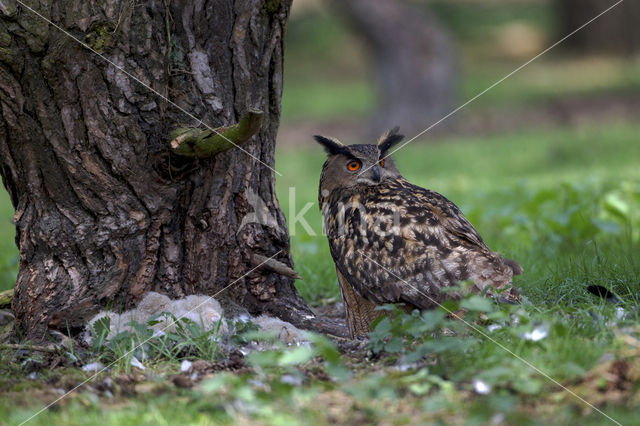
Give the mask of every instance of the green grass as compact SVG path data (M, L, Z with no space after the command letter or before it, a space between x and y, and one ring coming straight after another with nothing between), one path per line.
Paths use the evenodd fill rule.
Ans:
M468 108L473 111L488 107L497 108L529 107L551 102L583 97L595 97L601 95L623 95L640 92L640 60L600 57L575 58L549 55L531 64L509 77L508 81L497 85L470 104ZM375 108L377 96L373 83L365 69L334 76L328 71L315 79L310 75L298 75L299 71L285 69L286 76L282 104L282 119L284 123L306 120L340 120L346 117L364 120ZM461 59L462 63L455 103L461 105L493 85L523 64L528 58L518 60L501 58L493 61L482 60L470 55Z
M128 401L124 400L116 407L105 404L98 399L84 394L73 396L56 408L34 418L27 424L34 425L49 425L54 424L77 425L156 425L160 424L171 425L187 424L194 425L233 424L232 420L225 412L223 407L214 403L204 403L194 404L179 394L156 394L144 395ZM19 408L0 406L0 415L3 419L3 424L18 424L34 414L33 408Z
M620 95L640 92L640 61L626 58L594 57L572 57L550 54L532 63L493 88L468 106L471 110L476 110L488 107L498 108L530 106L547 102L565 100L569 98L592 97L604 94ZM519 60L501 59L490 61L482 60L470 55L463 59L462 73L458 93L458 102L462 103L485 90L526 62L529 58Z
M523 132L492 137L446 139L433 144L415 142L396 154L398 167L410 181L441 192L461 206L492 248L518 260L526 272L514 280L525 296L525 303L514 311L491 312L492 319L520 317L519 323L506 319L507 326L497 332L487 333L516 354L563 383L585 382L602 357L627 346L611 332L615 309L586 292L587 285L597 284L615 290L625 301L625 310L638 306L640 263L636 254L640 248L640 172L637 160L640 156L640 126L636 124L610 123L562 130L554 129ZM447 387L469 389L471 378L480 378L492 386L492 395L468 406L465 418L487 422L498 410L512 423L527 423L529 418L520 405L524 399L542 400L559 398L574 409L557 409L554 423L574 423L576 415L574 401L544 378L491 342L458 323L446 325L461 337L457 347L429 337L433 319L427 329L419 318L398 317L396 326L388 325L372 334L372 344L380 343L392 359L407 362L414 350L441 354L426 379L434 381L427 387L424 378L391 378L388 371L374 382L365 379L353 384L370 399L400 399L407 388L428 393L435 402L424 410L460 408L461 401L445 396ZM295 211L310 203L314 204L305 217L317 235L309 235L300 225L292 229L292 245L296 267L305 279L296 284L303 295L311 301L338 300L337 285L325 238L321 234L321 217L317 207L317 183L325 154L310 141L309 148L279 151L276 165L284 176L277 181L279 200L289 218L290 188L295 188ZM520 337L540 324L550 331L548 337L539 342L528 342ZM626 319L627 331L635 336L637 332L637 312ZM582 385L580 394L587 399L600 398L593 387ZM630 411L617 407L616 420L630 419ZM596 423L605 419L593 416L587 421Z
M536 264L540 252L556 257L556 249L546 252L544 247L529 247L536 242L541 242L545 232L558 234L569 233L563 239L581 238L564 258L583 257L595 250L588 237L590 226L579 227L573 223L553 228L554 220L561 220L571 197L576 198L572 203L580 206L579 214L597 215L596 219L605 221L611 219L606 212L606 199L616 196L620 182L639 183L640 177L637 161L640 156L640 144L637 139L640 126L620 123L561 130L531 131L499 136L443 140L433 144L414 142L395 154L397 164L406 178L415 183L442 193L461 207L492 248L519 259L527 270L543 267ZM301 293L310 301L337 297L337 287L326 239L321 234L321 216L317 203L317 185L325 153L309 138L309 147L278 152L275 166L284 175L277 180L277 191L282 208L289 219L308 204L313 204L304 217L316 235L309 235L300 223L290 226L294 261L304 280L298 283ZM571 234L582 228L583 234ZM296 198L288 197L291 190Z
M628 397L638 391L640 379L638 312L640 289L640 167L639 123L608 123L565 129L540 129L500 135L415 141L395 155L400 170L411 182L440 192L459 205L493 249L520 261L526 272L515 280L526 299L519 307L487 305L473 298L465 301L471 321L488 336L554 377L625 425L637 423L638 399ZM327 424L425 423L486 424L501 420L508 424L603 424L607 421L489 340L463 325L433 313L398 316L379 323L368 346L349 350L342 357L326 339L316 338L311 347L278 348L247 357L247 370L209 374L197 388L178 389L170 380L183 358L225 362L217 343L194 328L175 344L156 338L147 348L146 372L131 370L126 359L34 419L30 424ZM362 48L343 23L328 16L302 16L288 26L283 121L360 119L371 110L375 97ZM314 306L339 301L335 271L321 227L321 217L317 204L317 184L325 155L310 137L295 149L277 150L276 167L284 175L276 181L278 198L290 225L291 245L297 270L305 279L296 283L301 294ZM581 59L552 56L530 65L469 107L512 107L559 98L631 90L640 87L638 62L607 59ZM484 57L493 29L518 18L542 31L547 39L554 40L551 1L467 7L438 0L433 7L461 43L463 69L458 100L465 101L521 64L506 57ZM43 356L0 348L0 424L17 424L92 375L79 370L80 351L62 352L58 360L64 367L52 368ZM6 193L0 189L0 290L13 287L17 265L11 204ZM118 342L94 346L88 356L108 363L125 354L141 336L123 336ZM584 291L592 283L617 291L629 316L617 320L615 308ZM292 217L310 202L311 206L304 216L313 233L291 223ZM523 335L543 325L549 336L537 342L522 339ZM611 371L611 358L629 367L627 380ZM475 378L492 386L489 395L479 395L472 390ZM438 332L445 328L456 334L445 337ZM418 368L400 368L417 359ZM488 324L504 327L489 332Z
M284 122L311 118L315 120L342 117L361 116L369 112L375 103L375 94L370 82L372 81L371 72L366 65L367 60L361 43L353 35L343 21L331 16L303 15L291 20L287 29L284 92L282 103L282 118Z
M495 306L482 299L466 299L467 319L496 342L457 322L433 312L395 317L379 322L367 349L357 349L340 357L332 344L318 338L311 347L282 348L254 354L246 358L251 370L238 373L215 373L192 389L176 389L169 380L183 357L216 359L220 355L192 344L195 352L178 352L158 341L152 345L145 374L118 367L34 420L34 424L231 423L242 421L275 424L298 422L302 419L311 424L340 423L426 423L431 422L488 423L498 415L507 423L602 424L605 419L495 344L501 344L625 424L634 420L638 402L628 398L640 379L638 312L631 309L638 306L640 266L640 172L638 165L640 124L609 123L572 129L531 131L491 137L445 139L431 144L416 141L396 154L398 166L409 180L441 192L461 206L492 248L520 261L526 272L515 280L526 299L521 306ZM316 202L318 178L325 155L311 140L306 148L277 152L277 167L284 175L276 181L280 203L289 220L308 203L313 204L304 217L316 235L307 232L300 224L291 228L291 243L297 270L305 279L296 283L302 295L315 305L338 300L337 284L325 237L321 235L321 219ZM70 389L90 375L72 367L82 365L65 354L67 368L50 370L23 354L0 349L3 361L0 371L4 393L0 395L0 418L13 425L59 395L55 389ZM586 285L597 284L617 291L629 316L617 320L615 307L586 293ZM132 346L125 340L117 347L101 346L93 356L109 361ZM609 358L628 366L630 373L618 386ZM521 337L541 326L549 335L536 343ZM488 396L474 393L474 380L481 380L492 388ZM106 396L100 385L107 376L115 383L112 397ZM605 390L623 386L626 397ZM35 381L24 378L33 370L39 374ZM490 332L488 324L503 326ZM289 188L295 188L295 201L290 196ZM455 334L442 336L443 328ZM16 255L12 248L4 259Z
M0 189L0 291L6 290L13 287L16 279L18 262L18 251L14 241L15 235L15 227L12 221L13 213L13 209L8 195L2 186Z
M365 80L341 80L332 82L322 81L311 82L303 81L288 83L285 90L287 94L282 106L282 116L287 121L295 121L313 116L315 120L334 119L338 116L347 116L352 119L360 117L364 118L371 110L371 106L375 104L375 96L371 87Z

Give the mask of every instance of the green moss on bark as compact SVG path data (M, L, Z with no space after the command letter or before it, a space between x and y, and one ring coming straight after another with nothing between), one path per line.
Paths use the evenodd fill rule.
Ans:
M249 111L242 116L237 124L231 126L218 128L215 132L209 129L193 128L180 128L175 130L170 137L170 146L174 153L184 156L198 158L206 158L233 148L249 140L260 128L261 120L263 113L260 111Z

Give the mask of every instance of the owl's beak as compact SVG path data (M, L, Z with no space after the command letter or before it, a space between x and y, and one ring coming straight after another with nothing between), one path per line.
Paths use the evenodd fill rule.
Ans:
M380 182L381 178L380 170L379 169L377 165L371 168L372 172L372 176L374 181L376 182Z

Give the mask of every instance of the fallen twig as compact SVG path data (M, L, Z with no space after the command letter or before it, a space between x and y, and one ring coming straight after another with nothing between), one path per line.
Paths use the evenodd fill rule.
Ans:
M3 348L15 350L29 350L37 352L56 353L60 352L58 348L38 345L16 344L4 343L0 343L0 348Z
M303 279L294 269L283 263L272 258L257 254L251 254L251 262L253 266L258 266L259 264L261 268L266 269L291 278L298 279Z

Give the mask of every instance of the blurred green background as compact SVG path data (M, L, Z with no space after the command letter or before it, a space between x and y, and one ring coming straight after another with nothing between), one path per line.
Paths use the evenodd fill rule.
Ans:
M527 271L519 283L531 297L551 300L577 279L571 267L589 257L630 257L626 278L610 284L631 295L638 291L631 277L638 266L632 255L638 246L638 209L640 205L640 124L637 119L640 105L640 56L632 50L617 51L599 46L576 46L566 42L539 58L397 153L396 157L400 170L411 182L439 191L459 205L493 248L519 260ZM317 233L309 236L299 224L291 229L294 260L304 280L297 283L300 290L314 305L337 300L337 285L325 238L320 234L321 220L316 200L318 180L325 153L310 139L312 134L326 134L350 143L370 141L372 119L382 99L375 73L374 58L369 42L344 15L338 2L295 0L286 36L285 70L281 125L277 147L276 169L284 175L277 180L277 192L283 210L288 217L309 203L314 203L304 217ZM558 0L479 1L469 0L445 1L413 1L411 6L434 17L451 39L455 51L454 106L461 105L508 74L567 34ZM13 287L18 265L12 221L13 208L4 189L0 193L0 291ZM376 123L390 128L398 123ZM424 129L434 122L425 118ZM289 196L295 191L295 207ZM541 290L540 282L552 287ZM582 31L597 31L596 25Z
M0 191L0 290L5 290L13 287L17 273L18 259L18 251L14 242L15 229L12 222L13 210L9 197L3 187Z
M298 372L290 361L308 347L294 347L292 352L263 351L264 358L250 374L239 370L212 378L216 385L171 393L162 382L162 374L177 372L179 359L172 356L167 365L142 358L154 383L163 387L135 386L113 399L97 398L92 388L36 419L40 424L133 423L152 416L155 423L212 423L227 409L223 422L294 423L303 417L308 423L398 423L541 424L602 424L603 417L581 405L503 351L515 353L626 424L637 423L638 308L640 295L640 34L640 2L628 1L497 85L395 154L399 169L410 182L441 192L461 208L492 249L520 262L525 273L513 279L524 295L523 305L514 306L507 321L494 316L490 323L505 325L492 330L484 320L475 322L497 346L464 331L458 337L472 346L451 346L430 328L423 328L425 345L442 339L442 344L415 373L405 357L394 353L373 357L360 346L347 352L340 362L355 374L348 381L328 380L305 360ZM321 229L321 216L317 203L318 182L325 154L310 136L317 133L336 137L347 143L374 142L377 130L399 124L409 139L505 77L616 1L613 0L295 0L287 30L282 117L276 151L276 192L289 224L295 268L304 279L295 282L303 297L323 314L340 314L335 304L340 301L334 265ZM8 354L0 374L10 386L0 417L22 421L27 417L26 404L40 404L46 386L72 389L80 379L43 364L41 379L32 380L32 364ZM13 210L8 195L0 188L0 291L14 287L19 254L14 242ZM368 8L406 6L394 19L368 35L346 9L346 4ZM414 83L451 58L440 78L453 89L448 100L435 99L427 93L416 97ZM388 111L393 96L413 101L406 115L418 109L418 123L398 123L405 117ZM593 283L615 291L622 301L614 306L585 291ZM445 54L431 59L430 41L419 44L418 37L433 37L446 45ZM540 341L528 341L520 332L547 325L548 336ZM471 381L480 378L494 387L489 396L474 394ZM402 337L405 330L375 331L372 341ZM294 217L306 208L303 218L314 232L308 232ZM422 57L423 63L402 64L407 57ZM420 107L439 106L439 113L426 109L422 120ZM379 52L386 40L395 52ZM391 8L378 16L395 16ZM316 361L322 352L308 352Z
M321 0L295 0L286 39L284 95L282 105L282 122L284 128L300 121L325 122L362 119L372 112L376 103L376 89L372 81L371 60L365 41L330 2ZM559 0L493 0L484 2L472 0L440 0L436 1L413 1L417 8L430 11L452 36L456 53L459 78L456 84L456 106L473 97L569 33L559 22ZM640 90L640 57L637 53L613 52L596 46L591 50L566 47L581 32L600 32L596 21L501 84L492 89L469 106L470 110L532 106L542 106L545 101L557 101L576 96L592 100L594 96L627 95ZM612 13L600 19L616 20ZM602 1L603 9L614 2ZM424 128L432 123L424 122Z
M637 256L640 221L640 57L633 49L604 47L588 41L569 39L516 73L395 154L400 171L412 182L440 192L458 204L484 237L490 247L520 261L526 273L515 281L533 302L593 303L584 287L597 282L638 300L640 264ZM382 98L376 85L374 59L367 41L344 15L336 2L296 0L287 34L282 122L277 148L276 167L284 175L277 180L278 197L288 219L308 203L314 204L304 216L318 236L309 236L300 224L290 225L294 261L304 280L297 284L304 297L316 304L339 300L334 269L325 238L321 234L321 217L317 204L317 185L325 155L310 137L316 133L337 137L347 143L371 142L371 118ZM454 108L479 94L572 31L561 11L561 1L415 1L413 6L434 16L450 34L456 54ZM624 18L614 12L582 30L606 37L604 32ZM291 207L290 192L295 192L295 206ZM422 129L435 122L426 118ZM611 4L601 1L602 11ZM398 123L382 123L389 128ZM411 139L416 133L404 133Z

